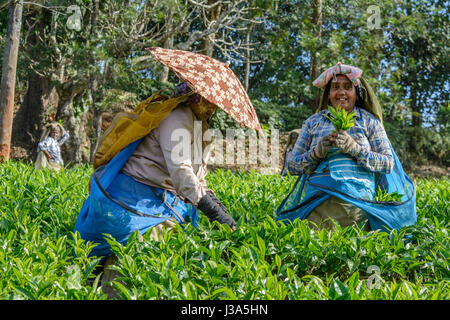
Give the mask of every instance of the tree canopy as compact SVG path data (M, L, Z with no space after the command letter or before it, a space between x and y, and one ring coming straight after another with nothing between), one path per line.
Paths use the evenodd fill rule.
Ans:
M339 62L360 67L365 77L374 88L382 104L388 133L404 159L413 152L416 160L425 152L429 160L445 162L450 148L448 123L449 111L448 97L449 93L449 10L447 1L431 0L380 0L373 4L360 0L308 0L304 1L244 0L121 0L36 0L24 2L17 79L15 130L12 140L31 149L38 139L44 123L50 118L61 121L77 138L68 146L72 163L87 161L101 131L101 117L104 112L114 113L122 106L132 106L160 88L172 87L179 81L175 75L153 60L145 48L155 46L200 52L228 62L245 86L263 124L285 130L300 128L302 123L316 108L318 91L311 83L325 69ZM0 45L3 51L6 37L8 1L0 1ZM219 114L213 123L222 129L233 124L225 114ZM434 149L426 146L423 130L434 143ZM413 138L395 140L399 135Z

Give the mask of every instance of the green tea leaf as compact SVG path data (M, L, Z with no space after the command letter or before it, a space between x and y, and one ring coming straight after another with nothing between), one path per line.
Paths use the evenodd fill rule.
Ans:
M213 292L213 296L217 295L221 293L225 293L229 299L234 300L238 300L237 296L236 296L232 290L226 287L225 287L217 289Z
M350 292L348 288L341 282L339 280L335 280L331 285L329 291L329 296L331 299L338 300L348 300L350 297Z
M325 116L333 125L336 131L344 130L344 131L348 130L353 127L354 124L356 119L356 115L355 111L348 113L339 105L335 108L329 105L328 109L331 115L331 117L330 117L326 115Z

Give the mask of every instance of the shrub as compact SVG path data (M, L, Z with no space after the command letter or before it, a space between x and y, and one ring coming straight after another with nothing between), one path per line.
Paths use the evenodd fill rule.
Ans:
M232 233L227 226L212 224L201 214L198 228L177 226L177 232L164 232L163 241L155 242L146 233L141 243L135 233L125 246L108 239L118 260L115 267L121 275L113 285L121 299L388 299L450 299L449 272L448 204L450 185L448 178L416 180L418 219L417 224L389 234L376 231L365 232L355 227L337 228L333 231L311 229L304 220L285 225L275 221L275 210L295 182L295 178L276 175L262 175L254 171L246 173L218 170L207 176L208 184L222 201L237 222L238 229ZM79 211L88 194L87 186L92 169L86 166L56 173L47 170L35 171L32 166L19 162L8 161L0 166L0 268L0 299L107 299L98 286L99 277L92 272L100 259L88 256L93 245L85 242L72 232ZM376 286L370 285L374 279L380 279ZM371 271L375 265L378 278Z

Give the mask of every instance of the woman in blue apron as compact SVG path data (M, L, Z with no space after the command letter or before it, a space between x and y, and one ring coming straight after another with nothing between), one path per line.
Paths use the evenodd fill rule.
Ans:
M103 257L105 272L102 279L105 293L114 294L108 285L104 285L117 277L117 272L105 268L116 261L105 235L110 235L121 244L125 244L132 233L138 231L141 236L147 232L151 232L151 238L158 240L163 229L172 228L177 224L183 225L189 221L196 227L199 210L207 216L209 220L229 225L231 230L235 230L235 222L221 202L207 186L205 177L211 142L203 141L203 135L208 128L207 121L217 107L191 91L187 85L181 84L169 99L179 97L181 102L147 135L129 144L105 165L96 169L91 179L89 196L79 213L74 232L79 232L82 239L96 244L89 255Z
M291 221L295 219L307 219L312 225L333 229L334 225L332 219L342 227L357 224L365 230L383 229L387 230L396 229L416 223L415 194L414 185L405 173L390 143L383 126L381 107L372 89L362 76L362 69L338 63L321 74L312 84L323 89L318 111L304 122L294 146L286 160L286 168L290 174L299 176L293 188L277 210L278 220ZM328 106L339 106L349 113L354 111L356 117L354 126L346 131L336 131L329 118ZM375 196L376 192L399 195L396 201L379 201Z

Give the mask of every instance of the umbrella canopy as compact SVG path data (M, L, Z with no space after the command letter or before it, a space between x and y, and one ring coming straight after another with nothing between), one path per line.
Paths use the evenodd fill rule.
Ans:
M249 128L261 131L261 127L257 116L253 106L248 96L241 83L232 70L226 64L207 56L201 54L180 50L167 49L156 47L146 49L154 55L156 60L162 63L171 69L178 77L189 85L193 90L207 100L221 108L240 124Z

